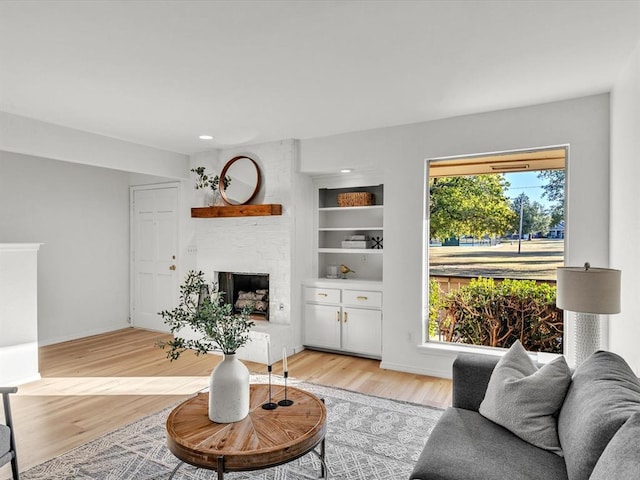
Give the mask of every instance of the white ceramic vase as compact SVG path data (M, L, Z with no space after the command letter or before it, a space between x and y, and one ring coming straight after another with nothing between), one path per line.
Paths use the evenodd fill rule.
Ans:
M225 354L222 362L218 364L211 374L209 385L209 403L208 414L210 421L218 423L230 423L239 421L245 418L249 411L249 404L250 392L249 369L233 354Z

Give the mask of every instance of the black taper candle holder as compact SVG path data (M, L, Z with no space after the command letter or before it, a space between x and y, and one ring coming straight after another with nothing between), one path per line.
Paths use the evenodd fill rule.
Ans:
M287 391L287 387L288 371L284 371L283 376L284 374L284 391L285 397L284 399L279 401L278 404L280 406L286 407L294 404L294 401L288 399Z
M272 365L268 365L267 367L268 371L269 385L269 400L268 402L263 404L262 408L266 410L273 410L277 408L278 404L273 402L272 399L271 377L272 369Z

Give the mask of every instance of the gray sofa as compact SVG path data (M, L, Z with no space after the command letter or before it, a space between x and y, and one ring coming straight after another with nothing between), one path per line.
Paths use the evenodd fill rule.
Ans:
M499 357L474 354L462 354L456 359L453 366L453 392L452 407L446 410L432 431L411 475L412 480L640 480L640 381L622 358L610 352L598 351L573 372L568 392L557 415L557 430L563 456L529 444L506 429L483 417L478 410Z

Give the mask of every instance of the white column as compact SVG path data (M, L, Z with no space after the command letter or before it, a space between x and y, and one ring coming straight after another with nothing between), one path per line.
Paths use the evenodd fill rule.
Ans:
M0 386L14 386L40 379L38 364L37 297L37 253L41 244L33 243L0 244Z

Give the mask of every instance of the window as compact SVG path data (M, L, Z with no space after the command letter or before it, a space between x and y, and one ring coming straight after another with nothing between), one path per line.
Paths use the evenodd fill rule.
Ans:
M507 347L519 338L528 350L562 353L563 321L561 311L555 307L556 268L564 264L564 206L566 147L557 147L521 152L429 160L428 201L425 241L428 281L424 301L429 305L425 328L425 340L500 347Z

